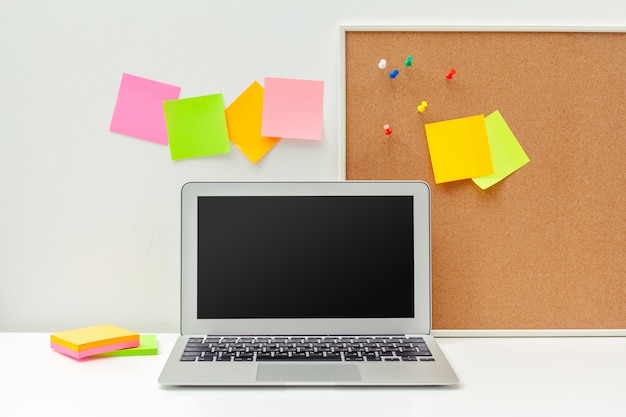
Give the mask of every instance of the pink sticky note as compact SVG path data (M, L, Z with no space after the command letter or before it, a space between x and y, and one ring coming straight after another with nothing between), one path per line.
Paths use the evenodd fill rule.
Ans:
M52 349L76 359L80 359L98 354L109 352L121 349L132 348L139 346L139 341L134 341L130 342L124 342L112 344L84 350L80 351L75 351L64 346L51 342L50 345Z
M163 107L163 101L179 99L181 88L129 74L123 73L121 82L110 126L110 131L153 142L164 145L168 145L168 138Z
M320 140L322 136L323 118L323 81L277 78L266 77L265 79L262 115L262 135L268 137L315 140Z

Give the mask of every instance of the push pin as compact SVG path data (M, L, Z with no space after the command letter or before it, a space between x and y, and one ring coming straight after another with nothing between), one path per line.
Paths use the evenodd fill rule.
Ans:
M392 131L389 125L387 124L386 124L383 126L385 135L390 136L392 133Z
M456 73L455 69L451 69L450 72L449 72L444 76L449 80L453 78L453 77Z
M407 68L408 67L412 66L413 57L412 56L408 56L404 64Z
M425 110L428 104L426 101L422 101L420 105L418 105L417 110L421 113L423 113Z
M387 63L385 59L381 59L378 65L379 69L385 69L387 65Z
M397 77L399 74L399 70L396 69L391 72L390 71L389 77L393 79Z

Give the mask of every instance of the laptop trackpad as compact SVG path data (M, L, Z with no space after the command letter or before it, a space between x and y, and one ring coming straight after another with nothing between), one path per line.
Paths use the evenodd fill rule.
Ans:
M269 364L259 364L257 368L257 381L276 381L295 382L323 382L346 381L361 381L360 373L357 365L317 364Z

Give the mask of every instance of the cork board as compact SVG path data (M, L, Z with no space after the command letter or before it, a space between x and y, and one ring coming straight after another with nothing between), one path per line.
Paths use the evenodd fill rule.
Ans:
M596 30L457 29L341 27L341 91L341 157L346 180L389 180L422 179L431 185L432 193L433 329L456 329L626 329L626 35L624 28L603 28ZM425 123L490 113L499 110L531 161L493 187L482 190L469 180L435 184L424 127ZM423 114L415 109L423 100L429 103ZM387 70L377 68L381 57L387 60ZM396 67L401 73L392 80L388 73ZM444 75L454 67L456 73L450 81ZM408 55L413 57L412 67L403 66ZM385 135L383 126L388 123L394 133Z

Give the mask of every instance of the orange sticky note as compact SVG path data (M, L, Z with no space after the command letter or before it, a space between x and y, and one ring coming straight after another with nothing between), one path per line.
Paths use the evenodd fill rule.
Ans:
M441 183L489 175L494 173L484 115L477 115L457 119L425 124L425 128L432 166L436 183Z
M255 81L232 103L227 108L225 112L229 138L244 154L252 163L256 163L280 141L280 138L274 137L266 137L261 134L262 120L263 96L263 88L259 83Z

